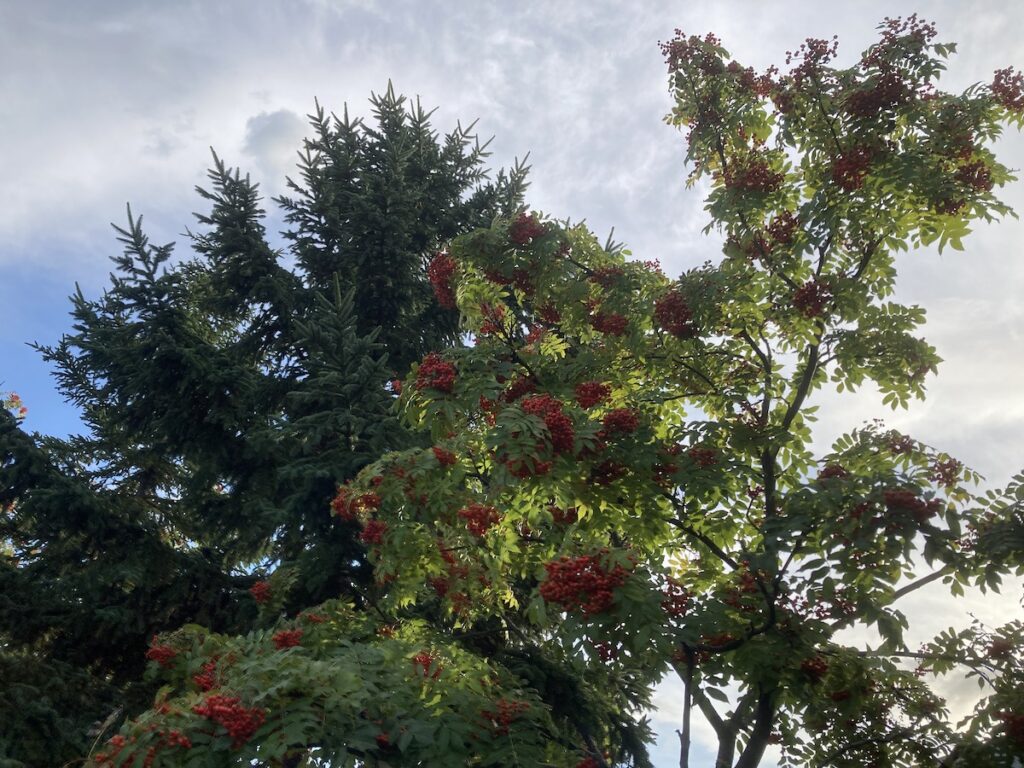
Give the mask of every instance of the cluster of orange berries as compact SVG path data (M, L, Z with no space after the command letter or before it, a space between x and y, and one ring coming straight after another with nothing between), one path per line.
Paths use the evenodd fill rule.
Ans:
M472 503L462 509L458 513L459 517L467 521L467 528L472 535L480 537L484 536L489 529L500 521L501 517L495 508L477 503Z
M530 706L528 702L504 699L497 700L495 710L481 710L481 717L493 727L495 734L504 735L508 734L511 724L522 714L529 710Z
M816 656L802 660L800 670L809 678L812 683L818 683L825 676L828 671L829 667L828 661L819 656Z
M617 564L609 570L602 562L603 558L599 555L584 555L573 558L564 556L558 560L546 564L547 578L540 586L540 594L545 601L556 604L568 611L579 610L586 616L607 612L612 607L614 596L613 591L624 583L628 574L626 570Z
M422 672L424 678L438 679L444 667L438 662L438 658L432 653L428 651L422 651L413 656L412 661L414 669L419 668Z
M604 435L621 434L630 434L636 431L639 425L639 416L637 412L630 408L620 408L608 412L604 417L602 421Z
M241 705L238 697L215 694L206 697L204 702L193 707L192 711L199 716L204 717L223 727L232 739L234 748L242 746L264 724L266 717L265 711L259 708L248 708Z
M845 100L844 107L847 112L855 117L864 118L873 118L882 112L904 104L909 100L913 92L896 71L887 71L874 79L873 83L871 88L854 92Z
M388 524L382 520L370 519L364 525L359 537L361 542L368 545L382 545L383 539L389 528Z
M778 190L784 179L784 174L772 169L767 159L761 152L751 151L746 156L733 158L733 162L723 176L723 181L726 188L735 191L746 193L767 194Z
M824 312L826 306L832 297L831 289L826 283L816 280L810 280L794 291L792 300L795 308L803 315L808 318L820 317Z
M832 179L843 190L849 192L857 190L862 187L873 158L872 152L867 147L856 147L840 155L834 161L831 168Z
M452 279L457 267L455 260L446 252L438 252L428 265L427 274L439 303L443 308L452 309L456 308L456 298L452 283Z
M714 466L718 463L718 453L716 449L711 447L694 446L687 451L687 455L700 469L708 468Z
M143 768L149 768L155 761L159 746L172 747L180 747L184 749L189 749L193 746L191 741L186 735L175 729L164 732L159 729L156 733L160 738L161 744L148 747L142 763ZM118 733L108 741L108 751L98 752L93 758L97 766L112 767L123 749L130 743L135 743L135 736L128 739ZM135 765L136 755L130 754L126 758L116 761L120 765Z
M575 389L575 399L578 405L584 409L588 409L605 401L610 396L610 388L606 385L600 382L594 381L589 381L579 384Z
M1006 109L1016 112L1024 111L1024 76L1010 67L996 71L991 87L992 92L998 102Z
M850 474L841 464L831 463L825 466L820 472L817 478L820 482L834 479L846 479Z
M340 486L331 504L332 512L343 520L350 521L355 520L360 513L368 513L378 510L381 504L381 499L378 493L372 491L354 496L352 490L346 486Z
M628 319L624 316L616 312L606 313L595 311L589 316L589 324L595 330L606 335L613 336L621 336L625 334L628 326Z
M271 637L276 649L281 650L299 646L304 632L300 627L292 630L281 630L277 632Z
M503 304L494 305L483 302L480 306L480 310L483 317L483 322L480 327L479 331L480 335L485 336L498 334L504 329L505 308Z
M547 231L545 227L536 216L523 212L512 223L509 228L509 239L514 245L523 246L527 245L533 240L544 235Z
M521 406L524 412L542 418L549 433L552 446L552 450L555 455L572 453L575 436L574 426L570 418L564 413L562 403L549 395L545 394L523 398Z
M893 512L909 512L918 524L922 524L939 512L942 506L941 500L933 499L927 502L917 497L912 491L901 489L890 489L883 492L884 502L888 511Z
M442 467L449 467L455 465L457 462L457 458L454 453L438 446L434 446L432 449L433 454L438 462Z
M272 596L272 588L268 581L258 581L248 590L257 604L264 604L269 602Z
M677 618L685 615L689 607L690 600L690 596L686 589L678 582L670 576L662 589L663 598L660 605L669 617Z
M162 667L167 668L171 666L174 659L178 654L177 650L170 646L158 643L157 636L154 635L145 656L149 660L154 661Z
M690 338L696 335L696 329L693 323L693 313L684 296L676 290L671 290L655 300L654 317L659 326L674 336L683 339Z
M588 281L596 284L606 289L613 287L621 278L625 276L625 270L620 267L614 266L607 266L596 268L588 278Z
M218 667L219 657L215 656L203 664L201 671L193 676L193 681L200 690L205 692L211 690L219 685Z
M417 372L415 385L417 390L421 391L430 389L449 394L453 391L458 369L453 364L445 360L437 353L429 353L422 361Z

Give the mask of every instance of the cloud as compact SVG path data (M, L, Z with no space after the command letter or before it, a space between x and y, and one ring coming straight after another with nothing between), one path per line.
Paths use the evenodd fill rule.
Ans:
M285 175L293 175L296 156L309 129L307 122L294 112L287 109L280 109L273 112L261 112L247 120L242 151L254 162L264 195L272 195L284 189Z

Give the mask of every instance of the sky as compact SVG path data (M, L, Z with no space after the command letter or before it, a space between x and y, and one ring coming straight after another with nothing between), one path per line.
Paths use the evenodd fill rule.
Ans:
M155 243L179 240L201 206L193 187L203 183L211 146L227 163L253 175L268 198L282 191L316 98L329 110L366 114L367 97L393 83L397 92L420 97L441 131L476 120L481 137L493 137L491 167L504 167L529 153L532 183L527 198L532 207L560 218L585 219L602 238L611 228L639 259L659 259L669 275L719 256L720 241L700 234L707 221L699 189L685 189L684 139L662 119L671 107L658 41L671 38L676 27L695 34L715 32L738 62L759 68L778 63L805 38L840 36L839 66L851 62L872 40L883 17L918 13L937 23L940 40L959 43L941 87L959 91L1010 64L1024 67L1024 4L990 1L753 2L746 0L437 1L287 0L89 0L0 0L0 391L17 391L30 409L25 427L61 436L77 429L77 415L55 390L47 368L26 342L55 343L70 328L68 295L79 285L88 297L103 290L117 246L108 222L124 223L128 201ZM996 486L1024 467L1024 305L1017 299L1024 284L1024 225L1012 218L995 225L979 225L961 253L924 251L900 257L897 299L928 309L926 335L945 359L925 401L893 414L873 391L817 398L822 412L815 435L820 446L874 416L962 459ZM974 594L955 602L937 585L918 595L907 610L924 634L967 619L968 611L992 622L1019 608L1019 584L997 601ZM661 738L655 751L658 768L676 764L679 688L665 684L651 716ZM1024 168L1024 137L1011 131L995 149L1011 168ZM1006 202L1024 212L1024 181L1003 191ZM970 698L951 683L947 690L964 707Z

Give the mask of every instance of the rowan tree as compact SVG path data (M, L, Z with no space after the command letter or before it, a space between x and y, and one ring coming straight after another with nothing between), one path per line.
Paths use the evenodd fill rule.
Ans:
M286 251L275 251L268 242L258 187L215 155L189 257L176 259L172 245L153 245L130 210L110 284L100 297L72 296L73 331L41 352L54 366L61 393L81 410L85 433L65 440L24 433L14 412L0 414L0 689L0 759L19 765L58 765L87 752L97 736L149 705L155 687L142 679L150 637L193 621L223 632L246 632L259 617L250 588L267 578L273 586L272 605L294 612L344 594L355 601L372 577L354 525L337 525L328 508L337 486L384 453L421 442L398 424L388 381L406 375L411 360L458 341L458 314L435 301L426 268L430 256L444 241L516 209L525 185L524 165L487 179L486 150L468 127L438 136L425 109L389 89L372 100L372 116L366 121L316 110L289 196L278 201L287 222ZM288 590L270 572L288 565Z
M887 766L1004 766L1024 754L1023 623L945 633L919 650L906 647L901 606L917 588L941 579L954 594L970 584L997 590L1003 577L1024 572L1024 477L982 498L971 493L975 474L941 450L873 423L843 436L822 456L811 451L812 395L828 386L847 391L871 381L897 409L920 397L939 357L918 334L925 311L892 301L898 252L931 244L958 249L970 223L1010 213L993 192L1013 178L988 149L1004 125L1024 123L1024 79L1010 69L958 96L935 87L951 46L936 43L933 27L915 17L883 23L880 38L850 69L834 68L835 42L811 39L788 59L789 72L756 73L733 62L715 37L677 37L664 46L675 105L668 121L686 129L692 180L707 179L710 223L726 240L722 258L672 278L577 227L525 211L458 238L434 257L431 273L439 298L456 303L472 346L428 353L404 380L398 407L408 427L430 435L430 444L388 454L340 486L330 506L340 525L357 523L376 576L362 613L340 600L283 616L261 586L266 627L239 638L189 626L153 639L150 673L167 683L152 707L90 756L93 765L457 765L644 766L649 732L640 716L661 676L676 675L685 688L679 765L689 766L694 717L705 717L719 738L717 767L754 768L771 742L781 745L784 765ZM958 728L926 675L955 667L979 678L984 690L974 714ZM850 626L877 628L880 645L853 647L839 633Z

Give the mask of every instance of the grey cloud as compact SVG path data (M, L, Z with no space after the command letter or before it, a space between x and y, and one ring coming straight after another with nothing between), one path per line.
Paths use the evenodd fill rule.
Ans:
M293 173L297 151L301 149L303 137L307 135L309 127L306 121L297 114L287 109L280 109L273 112L261 112L247 120L242 151L253 159L264 194L273 194L284 188L285 176Z

